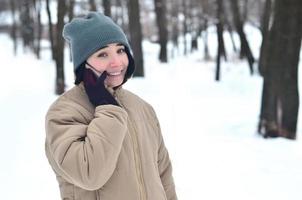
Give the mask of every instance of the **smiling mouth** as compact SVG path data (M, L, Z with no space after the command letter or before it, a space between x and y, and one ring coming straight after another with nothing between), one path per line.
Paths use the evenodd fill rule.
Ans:
M119 72L109 72L111 73L107 72L107 74L110 76L118 76L122 74L122 71L117 71Z

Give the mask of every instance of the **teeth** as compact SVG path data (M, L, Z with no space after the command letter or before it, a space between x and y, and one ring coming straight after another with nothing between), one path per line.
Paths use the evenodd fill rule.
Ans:
M114 72L110 73L107 73L112 76L116 76L121 74L121 72Z

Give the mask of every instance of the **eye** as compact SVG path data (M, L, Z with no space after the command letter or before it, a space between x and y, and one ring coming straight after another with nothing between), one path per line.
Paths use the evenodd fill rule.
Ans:
M108 56L109 55L105 52L102 52L98 54L97 57L99 57L104 58Z
M125 53L125 48L119 48L117 51L117 53L121 54Z

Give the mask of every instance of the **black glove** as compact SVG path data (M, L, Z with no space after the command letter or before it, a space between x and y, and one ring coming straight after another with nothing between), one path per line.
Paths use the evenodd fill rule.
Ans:
M114 105L119 106L119 105L115 99L105 87L104 82L107 76L107 72L105 71L102 73L100 77L97 77L94 72L90 69L85 68L84 71L83 81L86 92L91 103L95 106L111 104Z

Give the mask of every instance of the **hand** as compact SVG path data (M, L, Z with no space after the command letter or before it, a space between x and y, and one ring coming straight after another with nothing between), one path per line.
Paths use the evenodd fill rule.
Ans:
M105 71L102 73L100 77L97 77L94 72L90 69L85 67L84 71L84 75L83 80L85 89L89 99L91 103L95 106L112 104L113 105L119 106L119 105L115 99L105 87L104 82L107 76L107 72Z

